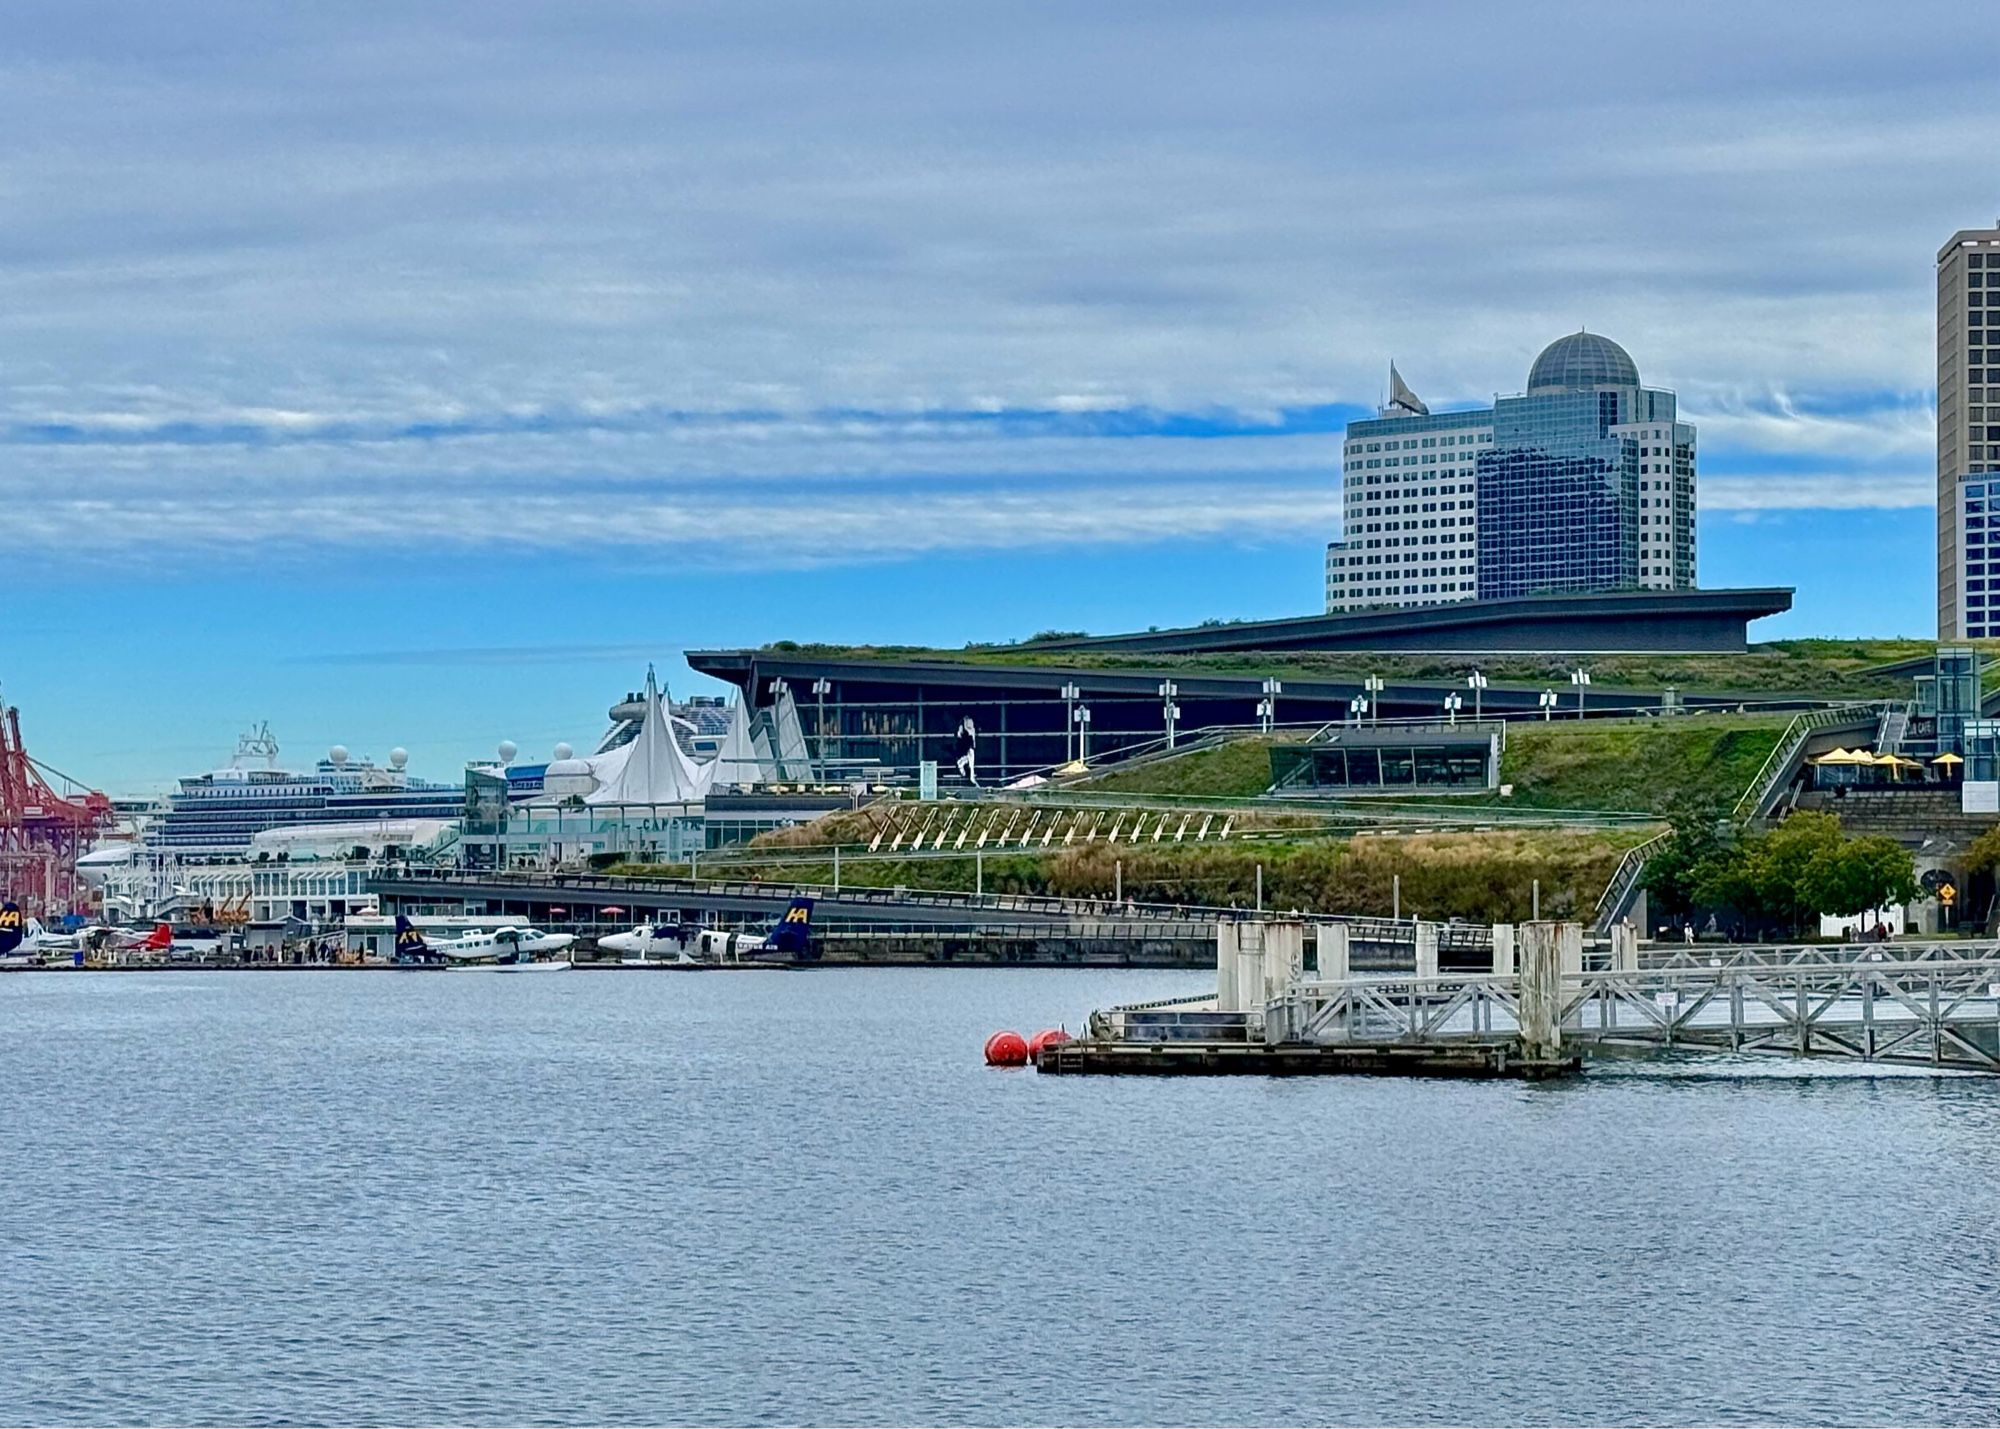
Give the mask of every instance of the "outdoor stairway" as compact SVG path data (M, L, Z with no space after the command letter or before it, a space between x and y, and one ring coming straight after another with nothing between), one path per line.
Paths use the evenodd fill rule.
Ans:
M1830 812L1838 817L1844 830L1852 834L1881 834L1907 841L1927 837L1942 837L1961 843L1996 825L1994 816L1963 813L1957 788L1879 788L1853 788L1837 798L1830 790L1813 790L1799 795L1797 809Z
M1882 754L1898 753L1907 735L1910 717L1908 705L1893 704L1884 708L1878 726L1873 747L1876 752Z

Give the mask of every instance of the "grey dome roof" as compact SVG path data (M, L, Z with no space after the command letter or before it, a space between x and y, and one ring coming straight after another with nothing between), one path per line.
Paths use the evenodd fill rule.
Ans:
M1530 372L1527 389L1529 393L1568 390L1589 390L1605 386L1638 387L1639 377L1636 366L1622 347L1605 337L1581 331L1554 341L1537 357Z

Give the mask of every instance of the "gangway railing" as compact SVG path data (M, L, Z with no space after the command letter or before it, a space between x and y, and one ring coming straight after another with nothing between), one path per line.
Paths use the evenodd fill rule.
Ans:
M1607 932L1614 921L1624 913L1642 877L1647 860L1671 839L1674 831L1670 829L1626 850L1595 906L1592 927L1597 934Z
M1772 751L1732 810L1732 816L1739 821L1755 817L1767 804L1778 788L1792 774L1795 760L1808 740L1817 732L1841 724L1857 723L1864 714L1873 714L1879 707L1873 702L1855 702L1802 713L1789 722Z

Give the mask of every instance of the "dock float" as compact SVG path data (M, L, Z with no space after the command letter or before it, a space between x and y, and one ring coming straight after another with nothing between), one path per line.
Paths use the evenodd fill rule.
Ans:
M1525 1055L1517 1044L1358 1045L1272 1044L1220 1041L1135 1042L1120 1040L1080 1039L1042 1047L1034 1062L1039 1073L1062 1075L1124 1075L1387 1076L1474 1079L1544 1080L1572 1076L1582 1071L1581 1055L1540 1057Z

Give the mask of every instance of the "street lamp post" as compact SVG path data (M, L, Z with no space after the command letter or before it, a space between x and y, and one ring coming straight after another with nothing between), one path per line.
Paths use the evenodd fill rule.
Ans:
M1584 715L1584 691L1591 683L1591 678L1589 672L1580 666L1570 673L1570 681L1576 687L1578 715L1580 720Z
M1379 704L1380 693L1384 688L1384 681L1378 676L1372 674L1364 680L1364 689L1369 697L1363 708L1370 712L1370 724L1375 723L1379 718L1376 708Z
M1157 688L1163 704L1163 717L1167 747L1171 750L1175 743L1177 721L1180 711L1175 701L1177 694L1177 684L1170 679L1161 682Z
M1483 715L1482 702L1483 691L1488 685L1488 679L1482 671L1474 670L1467 677L1467 685L1473 691L1475 708L1475 722L1481 721Z
M1443 705L1450 727L1455 728L1457 714L1463 704L1463 697L1455 692L1444 697Z
M1275 724L1276 698L1282 691L1282 682L1274 677L1266 677L1262 683L1262 692L1265 698L1259 707L1259 714L1263 724L1264 732L1269 733Z
M817 703L816 726L819 746L820 774L821 779L825 780L827 776L826 765L826 732L825 699L831 688L830 681L823 677L815 680L811 688Z
M1075 705L1080 696L1080 687L1073 682L1067 682L1059 689L1059 696L1065 701L1065 763L1072 758L1072 731L1076 723L1075 716Z
M1558 700L1556 692L1552 688L1544 690L1538 698L1538 702L1543 711L1545 721L1551 719Z

